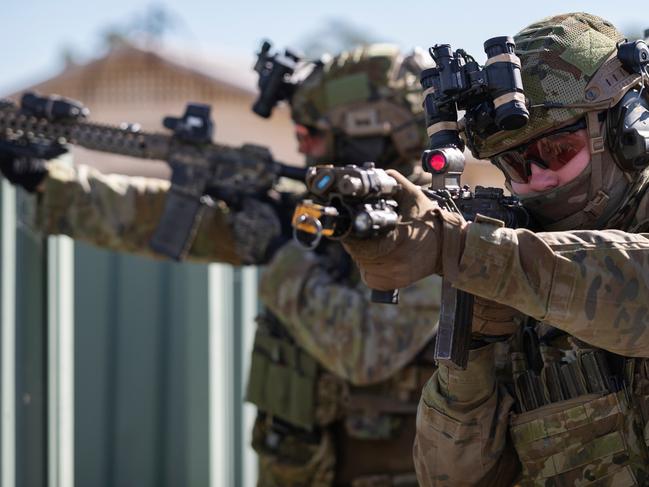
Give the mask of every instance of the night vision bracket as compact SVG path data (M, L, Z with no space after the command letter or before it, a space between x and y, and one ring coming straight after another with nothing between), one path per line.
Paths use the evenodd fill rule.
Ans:
M260 93L252 108L254 113L264 118L268 118L279 101L290 100L296 86L291 77L301 59L300 55L289 49L285 49L283 53L271 53L271 42L263 41L253 69L259 74L258 86Z

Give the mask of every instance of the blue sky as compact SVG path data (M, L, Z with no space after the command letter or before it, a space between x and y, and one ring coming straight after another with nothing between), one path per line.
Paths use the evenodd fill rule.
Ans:
M293 45L319 29L327 19L336 18L347 20L371 32L375 37L400 44L405 48L417 45L425 47L442 42L465 48L479 60L483 59L482 42L489 37L512 34L527 24L542 17L560 12L584 10L606 17L624 31L649 29L649 12L642 15L643 10L630 2L622 4L610 0L574 1L508 1L498 2L457 0L452 2L411 0L386 1L376 0L315 0L311 1L283 0L266 1L182 0L157 1L181 18L181 25L166 42L208 54L212 49L229 50L251 59L262 38L271 38L277 46ZM101 45L99 33L146 10L154 2L147 0L0 0L2 7L2 26L0 30L0 64L2 68L0 80L0 95L53 75L61 68L63 48L68 47L87 58L97 54Z

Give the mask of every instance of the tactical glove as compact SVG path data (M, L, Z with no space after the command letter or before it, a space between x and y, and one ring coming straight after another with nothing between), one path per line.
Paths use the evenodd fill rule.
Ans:
M387 290L405 287L429 275L443 273L442 248L446 254L448 246L451 252L443 257L459 261L463 239L463 229L467 224L459 215L443 210L439 206L424 195L420 188L395 170L386 171L398 181L402 189L395 197L399 207L400 221L396 228L385 236L369 239L346 238L343 243L361 271L363 279L369 287L379 290ZM444 243L444 238L448 238L448 242Z
M27 145L14 142L0 141L0 171L12 184L21 186L29 192L34 192L48 174L45 159L56 157L66 152L66 149L57 144L52 144L47 147L32 147Z
M0 154L0 171L12 184L21 186L30 193L34 192L48 173L43 160L26 157L18 157L8 154Z

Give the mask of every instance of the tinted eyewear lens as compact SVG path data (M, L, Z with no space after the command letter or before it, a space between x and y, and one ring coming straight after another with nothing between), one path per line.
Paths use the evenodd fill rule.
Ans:
M556 171L560 169L577 155L587 145L587 139L575 132L586 127L584 119L576 124L561 129L551 134L542 137L513 150L507 151L496 156L492 160L505 174L512 181L523 184L527 184L531 175L531 163L541 168Z

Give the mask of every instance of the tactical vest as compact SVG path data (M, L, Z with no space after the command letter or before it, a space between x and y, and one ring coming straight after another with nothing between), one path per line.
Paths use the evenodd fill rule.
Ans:
M530 344L530 340L520 340L524 348L512 353L512 372L517 411L510 419L510 429L515 448L523 468L522 486L566 486L582 485L626 487L649 485L649 453L643 432L646 424L641 411L642 397L633 390L633 386L646 387L643 392L649 392L649 381L642 381L637 377L636 364L648 365L646 360L624 358L586 345L568 336L555 331L552 344ZM529 335L533 330L527 328L525 332ZM649 405L646 394L643 401Z
M415 418L420 389L433 372L432 366L410 365L402 369L394 378L373 386L355 387L325 370L307 353L295 344L276 318L265 313L258 321L246 398L258 408L259 413L253 434L253 446L259 455L260 465L259 485L263 487L351 485L355 487L399 485L405 487L417 485L410 453L415 431ZM433 363L426 357L421 362Z
M591 347L544 324L521 330L511 357L513 384L518 412L511 417L510 428L514 444L523 467L522 486L564 486L583 485L624 487L649 485L649 359L623 357ZM649 227L648 215L638 216L637 211L649 188L649 170L638 175L616 213L609 218L606 227L635 232L647 231ZM544 333L556 336L542 344L529 339ZM541 327L546 331L538 333Z

